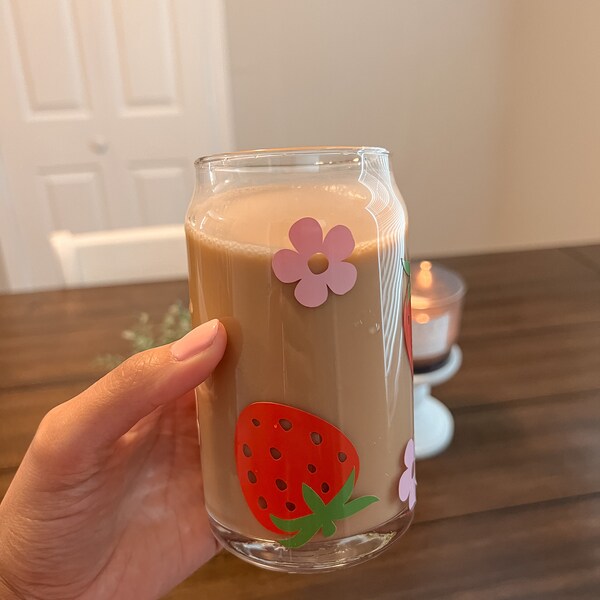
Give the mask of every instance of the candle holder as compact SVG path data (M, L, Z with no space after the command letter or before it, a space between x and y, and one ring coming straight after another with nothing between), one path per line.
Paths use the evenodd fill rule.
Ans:
M414 396L415 450L417 459L427 458L438 454L447 448L452 439L454 430L454 421L448 408L431 394L431 388L448 380L457 373L462 361L462 353L456 344L461 320L462 303L466 288L463 280L458 274L428 261L423 261L414 266L412 278L412 340L414 363Z
M425 459L436 455L444 451L452 441L454 430L454 421L450 410L439 400L431 394L432 387L446 382L456 374L462 363L462 353L458 345L453 345L446 361L437 368L424 373L417 373L414 377L414 416L415 438L415 453L417 459Z

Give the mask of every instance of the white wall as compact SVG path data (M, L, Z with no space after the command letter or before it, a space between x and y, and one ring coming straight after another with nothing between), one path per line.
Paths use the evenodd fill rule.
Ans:
M0 293L8 291L9 287L7 274L1 247L0 248Z
M382 145L392 150L395 175L410 210L412 254L443 255L530 246L581 243L600 238L600 168L596 168L600 152L600 73L598 69L600 2L596 0L375 0L368 2L356 0L226 0L237 147L241 148L306 145Z
M516 242L521 243L528 240L536 244L576 242L600 237L600 0L528 0L515 3L512 18L509 64L511 68L510 83L507 93L507 114L503 149L506 165L502 180L499 229L509 231Z

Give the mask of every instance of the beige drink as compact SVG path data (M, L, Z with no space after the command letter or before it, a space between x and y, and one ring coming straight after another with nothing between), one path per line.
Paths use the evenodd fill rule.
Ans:
M338 523L335 538L368 531L396 517L404 509L397 493L404 448L412 433L412 395L410 367L402 343L402 314L395 314L386 324L382 311L382 293L399 293L401 272L386 286L380 287L380 254L388 254L385 244L395 240L378 239L376 220L365 208L371 200L368 188L343 183L335 185L274 186L241 190L211 200L219 209L219 216L231 225L220 237L221 222L205 222L203 229L187 228L191 278L190 291L194 325L219 317L228 331L228 349L211 382L198 395L206 505L212 517L227 528L257 538L278 537L263 528L250 511L238 481L234 448L234 434L237 416L250 402L265 401L284 403L313 413L339 428L353 442L360 458L360 475L354 491L355 495L374 495L380 500L353 516ZM357 244L348 261L357 267L357 282L349 293L340 296L330 293L326 302L317 308L305 308L294 299L294 286L280 282L273 273L272 262L275 251L291 247L288 237L289 226L306 215L314 215L325 231L341 223L351 230ZM386 345L394 363L386 367ZM274 219L273 206L286 206ZM203 206L203 214L211 213L210 207Z

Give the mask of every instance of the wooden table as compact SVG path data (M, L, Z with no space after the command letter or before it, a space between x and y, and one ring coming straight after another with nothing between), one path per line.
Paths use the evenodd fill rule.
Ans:
M198 599L323 599L464 598L469 599L600 598L600 245L581 248L556 249L448 259L441 262L460 272L468 282L468 291L460 343L464 356L463 367L453 380L435 390L451 409L457 422L454 443L444 455L417 464L418 498L416 520L406 536L379 558L358 567L332 574L297 576L272 573L250 566L223 552L170 594L171 600ZM125 349L118 333L132 323L134 313L145 310L157 319L173 299L186 298L186 284L177 282L111 288L50 292L0 297L0 494L4 493L42 415L54 405L81 391L99 374L92 361L97 354Z

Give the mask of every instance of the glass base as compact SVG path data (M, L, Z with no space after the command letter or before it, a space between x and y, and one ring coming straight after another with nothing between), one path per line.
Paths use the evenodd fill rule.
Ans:
M269 570L293 573L320 573L335 570L363 562L377 556L408 529L413 517L413 512L406 511L371 531L333 540L322 539L308 543L299 548L289 549L272 540L265 540L250 538L229 529L209 516L210 523L214 534L226 549L243 560Z

